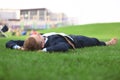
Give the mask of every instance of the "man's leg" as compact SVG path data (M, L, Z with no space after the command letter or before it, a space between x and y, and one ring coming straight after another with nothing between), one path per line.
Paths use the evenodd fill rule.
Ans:
M92 38L84 36L78 36L76 37L77 41L77 46L75 46L79 48L82 47L97 46L104 46L113 45L117 43L117 38L113 38L109 41L105 42L104 41L100 41L100 40L96 38Z
M76 36L75 40L77 41L76 47L80 48L83 47L96 46L106 46L106 43L97 39L98 38L94 38L83 36Z

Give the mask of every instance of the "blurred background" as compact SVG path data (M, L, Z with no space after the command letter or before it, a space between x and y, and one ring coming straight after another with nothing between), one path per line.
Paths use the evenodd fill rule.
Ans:
M0 22L6 22L9 28L9 31L13 32L14 35L14 32L25 31L30 30L47 29L51 28L62 27L72 25L79 25L97 23L107 23L116 22L120 22L120 5L120 0L49 0L28 0L2 0L0 4ZM0 25L2 25L1 23Z

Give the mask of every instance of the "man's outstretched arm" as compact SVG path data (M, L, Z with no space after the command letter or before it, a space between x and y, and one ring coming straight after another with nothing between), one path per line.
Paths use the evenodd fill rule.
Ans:
M6 43L6 48L17 49L18 49L23 46L24 42L24 40L11 40L7 42Z

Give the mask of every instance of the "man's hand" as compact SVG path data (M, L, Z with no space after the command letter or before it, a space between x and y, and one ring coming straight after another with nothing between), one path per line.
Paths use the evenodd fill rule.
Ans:
M22 47L18 48L18 50L25 50L23 49L25 48Z

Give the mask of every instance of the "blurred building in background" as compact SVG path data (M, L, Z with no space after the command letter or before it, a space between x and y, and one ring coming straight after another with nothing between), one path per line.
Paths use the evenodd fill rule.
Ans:
M35 9L22 9L18 10L14 9L0 9L0 19L6 19L11 27L12 28L21 28L26 30L31 29L45 29L59 27L69 25L68 20L68 18L66 14L62 13L55 13L45 8L37 8Z

